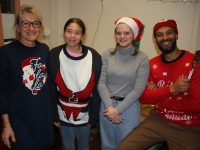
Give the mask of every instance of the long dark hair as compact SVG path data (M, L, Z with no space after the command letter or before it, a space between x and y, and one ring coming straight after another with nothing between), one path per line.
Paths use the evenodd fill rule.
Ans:
M64 33L68 25L72 23L76 23L80 26L82 30L82 34L84 35L86 31L86 28L84 23L81 19L77 18L71 18L65 23L64 28ZM82 45L82 41L81 40L79 44Z

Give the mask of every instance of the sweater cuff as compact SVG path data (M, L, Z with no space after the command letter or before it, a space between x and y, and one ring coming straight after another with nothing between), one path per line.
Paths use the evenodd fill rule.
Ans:
M92 126L91 127L95 125L97 121L97 119L89 119L88 124Z
M118 106L116 107L115 107L118 111L120 114L124 112L124 110L120 110Z

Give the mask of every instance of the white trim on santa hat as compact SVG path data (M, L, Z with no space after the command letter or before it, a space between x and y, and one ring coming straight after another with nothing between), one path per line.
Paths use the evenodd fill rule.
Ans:
M121 18L116 22L115 27L116 29L116 26L120 23L124 23L128 25L132 30L134 34L134 40L137 36L139 31L139 28L137 24L132 18L127 17L123 17Z

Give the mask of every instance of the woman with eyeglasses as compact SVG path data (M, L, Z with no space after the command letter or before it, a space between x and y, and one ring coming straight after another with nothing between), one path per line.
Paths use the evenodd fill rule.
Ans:
M37 40L43 31L42 17L37 9L32 6L26 5L22 5L19 9L16 15L14 27L15 27L17 40L0 48L0 113L2 118L3 128L1 137L4 143L8 148L12 148L14 150L43 150L50 149L54 143L54 138L52 114L49 90L47 84L47 73L46 69L48 61L48 57L49 47L45 44L41 43Z

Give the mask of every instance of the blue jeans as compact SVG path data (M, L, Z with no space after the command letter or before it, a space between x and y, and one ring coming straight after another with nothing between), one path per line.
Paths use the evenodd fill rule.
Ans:
M103 115L103 111L106 109L103 103L101 103L100 115L100 119L99 120L100 124L101 142L102 150L116 150L117 148L117 147L124 138L140 123L140 105L138 99L137 101L121 114L120 115L123 121L121 124L114 124ZM120 101L113 101L113 105L114 107L121 103Z
M90 134L90 127L88 126L75 127L65 126L61 125L60 130L62 141L63 146L63 150L75 150L75 148L74 141L76 136L78 143L78 150L89 150L89 145L88 141Z

